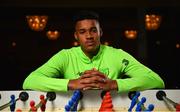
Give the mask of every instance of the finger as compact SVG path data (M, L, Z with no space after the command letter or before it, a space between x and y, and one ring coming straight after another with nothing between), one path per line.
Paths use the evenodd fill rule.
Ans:
M106 78L106 75L101 72L97 71L93 71L89 73L92 75L98 76L97 75L103 78Z
M96 76L99 76L103 78L106 78L106 76L102 73L98 71L90 71L92 72L87 72L83 74L80 78L82 79L83 78L88 78Z
M79 78L83 79L85 78L89 78L93 77L93 75L89 73L85 73Z
M81 90L89 90L94 88L91 87L86 87Z
M87 72L86 70L80 78L82 78L80 79L93 77L98 75L99 76L103 78L107 78L106 75L96 70L95 71L89 70L87 70ZM95 69L95 68L94 67L94 69Z
M106 84L100 83L99 85L99 89L106 90L108 90L108 88Z
M106 83L107 81L107 79L105 78L103 78L99 76L95 76L90 79L95 80L92 82L101 83Z
M100 82L107 83L107 79L103 78L102 78Z
M92 68L93 71L99 71L95 68Z
M83 84L88 83L106 83L107 81L107 79L105 78L103 78L98 75L96 76L85 77L87 78L83 77L85 78L81 78L80 83L85 83Z
M90 73L95 70L87 70L83 72L85 73L83 74L88 73Z
M107 83L108 78L107 80L107 78L102 78L102 77L98 75L93 75L95 76L90 75L89 77L87 76L80 78L84 80L81 80L81 83Z
M95 83L90 83L88 84L84 84L84 88L83 86L82 90L87 90L97 88L95 89L100 89L98 88L99 86L99 85Z
M97 81L92 78L83 78L85 79L81 79L80 82L81 84L85 84L96 83Z
M94 88L99 89L99 83L91 83L86 85L87 87L91 87L91 89L96 89Z
M99 76L105 78L105 75L97 71L92 71L90 72L86 72L80 77L81 79L86 78L94 77L95 76Z

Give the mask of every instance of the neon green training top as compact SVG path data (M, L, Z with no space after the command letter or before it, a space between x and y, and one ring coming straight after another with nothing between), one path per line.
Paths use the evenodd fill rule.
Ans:
M25 80L23 84L23 89L28 89L44 91L68 91L68 83L70 79L75 79L79 77L80 77L80 73L90 69L95 68L100 71L107 75L107 77L113 80L116 80L118 85L118 92L122 92L142 90L156 88L164 88L164 84L163 80L159 77L160 76L139 62L129 54L121 49L117 49L109 46L101 45L98 54L91 59L88 58L81 49L80 47L74 47L70 49L64 49L60 51L56 54L53 57L40 67L31 73ZM131 78L122 79L120 78L124 75L126 75Z

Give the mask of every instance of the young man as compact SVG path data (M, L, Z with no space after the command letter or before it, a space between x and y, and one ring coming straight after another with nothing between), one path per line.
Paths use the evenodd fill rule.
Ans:
M80 43L80 47L75 47L68 49L64 49L60 51L44 64L40 67L31 73L25 80L23 84L23 89L28 89L46 91L63 91L74 90L79 89L80 90L95 89L93 88L104 90L116 90L119 92L137 91L155 88L164 88L164 83L162 79L156 73L139 62L129 54L121 49L119 49L103 45L101 45L100 40L102 34L102 30L100 26L98 15L94 12L82 11L74 17L75 25L75 29L74 36L76 40ZM122 75L126 75L130 78L121 79Z

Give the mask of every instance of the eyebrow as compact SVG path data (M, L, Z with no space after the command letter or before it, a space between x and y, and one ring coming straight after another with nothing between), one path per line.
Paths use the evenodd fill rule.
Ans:
M78 31L81 30L86 30L97 29L96 27L92 27L88 29L83 28L77 29Z

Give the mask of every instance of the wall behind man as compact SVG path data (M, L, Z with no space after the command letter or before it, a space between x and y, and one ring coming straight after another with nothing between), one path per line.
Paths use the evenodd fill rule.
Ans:
M22 81L26 78L28 74L44 63L53 55L63 48L69 48L73 46L72 43L74 41L73 34L72 16L78 11L82 9L88 9L96 11L100 14L103 33L102 42L107 41L109 42L111 46L124 49L131 54L141 62L151 68L159 74L164 79L166 84L166 88L180 88L179 82L176 78L179 73L179 48L176 47L176 44L180 44L178 26L180 25L179 21L180 19L179 17L180 11L178 7L178 3L172 2L169 3L165 2L157 2L156 4L145 2L140 2L138 5L134 2L125 2L121 1L121 3L117 2L105 3L98 4L95 1L90 3L78 2L74 5L65 3L65 0L62 4L56 3L51 3L48 1L43 1L39 0L35 3L34 1L30 2L8 2L8 1L1 3L0 8L1 13L0 24L0 45L1 53L0 57L1 61L1 76L4 76L0 80L1 85L0 88L2 90L22 89ZM45 14L49 16L48 22L45 30L41 32L37 32L33 31L28 27L26 19L26 15L30 15L32 14ZM144 29L143 16L147 12L156 13L162 15L162 23L159 29L155 31L148 31ZM124 30L129 28L136 29L143 35L138 35L138 39L131 40L127 39L123 34ZM57 29L61 31L61 37L54 41L48 39L45 34L48 29Z

